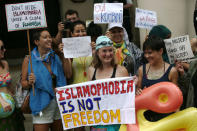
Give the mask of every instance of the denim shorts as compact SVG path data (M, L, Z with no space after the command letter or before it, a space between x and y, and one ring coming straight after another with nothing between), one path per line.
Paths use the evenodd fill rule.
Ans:
M53 123L54 120L58 120L62 118L61 117L58 107L57 103L55 99L54 99L52 100L51 100L50 104L45 108L37 115L33 115L33 124L42 124L49 123Z

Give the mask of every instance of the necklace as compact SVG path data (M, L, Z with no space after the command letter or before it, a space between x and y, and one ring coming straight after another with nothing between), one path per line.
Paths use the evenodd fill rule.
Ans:
M156 72L155 71L150 73L150 76L149 74L150 79L158 79L162 76L160 75L165 73L165 62L163 64L163 68L164 70L162 70L164 71L160 70ZM149 63L149 67L146 73L146 78L148 78L148 74L150 70L151 65Z
M79 57L80 63L82 64L83 68L83 74L86 78L87 75L86 68L86 60L87 56L86 58L85 56L83 61L81 57Z

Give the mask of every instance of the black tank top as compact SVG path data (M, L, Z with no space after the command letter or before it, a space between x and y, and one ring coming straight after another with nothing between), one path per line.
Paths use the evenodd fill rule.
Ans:
M115 78L116 70L116 66L114 66L113 71L111 78ZM96 80L96 73L97 69L95 69L92 79L92 80Z
M142 89L145 87L149 87L150 86L157 83L166 81L169 82L170 81L168 77L171 70L173 66L171 65L169 66L167 70L161 78L153 80L147 78L146 73L146 64L144 64L143 67L143 72L142 85Z

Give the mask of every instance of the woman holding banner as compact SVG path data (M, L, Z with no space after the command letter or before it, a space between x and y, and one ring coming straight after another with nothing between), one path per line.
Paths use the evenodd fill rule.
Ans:
M142 53L143 53L134 43L130 42L129 41L127 33L125 29L122 25L123 24L117 23L110 23L108 27L107 36L113 41L113 45L115 48L115 55L117 59L119 65L124 65L129 73L129 74L134 75L137 73L137 69L138 69L141 64L142 66Z
M115 55L113 46L113 42L106 36L101 36L97 38L96 43L96 51L93 58L93 64L90 68L89 66L88 74L88 78L90 81L93 80L103 79L107 78L124 77L129 76L129 75L125 67L121 66L116 64L115 59ZM101 125L99 126L95 126L91 128L91 131L118 131L120 126L121 125L107 125L103 126Z
M24 125L24 117L22 113L19 109L16 108L15 103L13 97L13 90L11 90L11 77L9 72L9 68L8 64L6 60L3 60L4 56L4 54L6 50L4 46L3 42L0 38L0 130L3 131L23 131L25 130Z
M78 83L85 82L88 80L87 76L87 72L88 68L90 65L92 61L92 57L91 56L87 56L85 57L80 57L71 59L72 63L72 76L70 82L69 80L69 84L74 84ZM86 27L84 22L80 20L76 21L72 23L70 28L71 32L71 36L74 37L80 37L87 36ZM83 127L78 127L80 128L76 128L73 130L78 131L83 131L86 129ZM63 51L63 46L64 46L62 42L59 46L59 49L62 53ZM93 42L91 43L92 49L94 49L95 43L96 42Z
M164 45L164 42L162 38L154 36L150 37L148 37L144 43L143 48L145 57L149 63L145 64L139 68L139 75L138 79L137 88L138 88L136 93L138 96L141 92L141 90L154 84L161 82L167 81L172 82L177 85L178 73L175 67L165 62L162 57ZM166 115L159 114L151 111L147 111L149 112L145 112L145 116L148 120L155 121L162 118L166 116Z
M62 64L59 58L54 52L51 48L52 48L52 39L50 33L45 29L41 29L36 31L33 35L33 39L36 46L31 53L32 62L31 62L28 57L25 58L22 66L22 76L21 83L23 87L30 90L30 106L32 113L33 119L34 131L48 131L50 127L52 131L61 131L63 130L61 120L61 118L56 100L54 90L54 88L64 86L66 85L66 80L64 76L62 65ZM32 89L32 85L34 85L34 86L35 94ZM31 65L32 67L32 72L31 69Z

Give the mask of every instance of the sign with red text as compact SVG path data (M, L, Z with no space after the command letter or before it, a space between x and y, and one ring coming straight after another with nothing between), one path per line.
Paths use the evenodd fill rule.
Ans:
M192 51L191 46L189 39L189 36L187 35L183 36L182 36L170 39L166 39L165 41L165 45L169 60L170 63L173 64L174 64L175 60L182 61L186 61L184 62L189 61L187 62L194 60L194 55Z
M85 36L83 37L78 37L64 38L63 37L62 42L64 45L63 50L65 59L66 58L76 58L81 57L92 56L92 53L91 40L90 36Z
M94 4L94 23L123 23L123 3L97 3L99 4Z
M136 12L135 23L135 27L142 28L150 29L154 26L157 25L157 17L156 12L147 10L143 10L143 9L136 8Z
M102 125L119 124L135 124L135 85L132 77L121 77L119 78L115 78L99 80L91 81L67 86L58 88L57 89L56 97L59 108L61 114L63 126L65 130L82 126Z
M5 5L6 13L7 23L8 31L12 31L23 30L37 28L42 28L47 27L46 16L45 17L44 1L37 1L35 2L31 2L15 4L9 4Z

